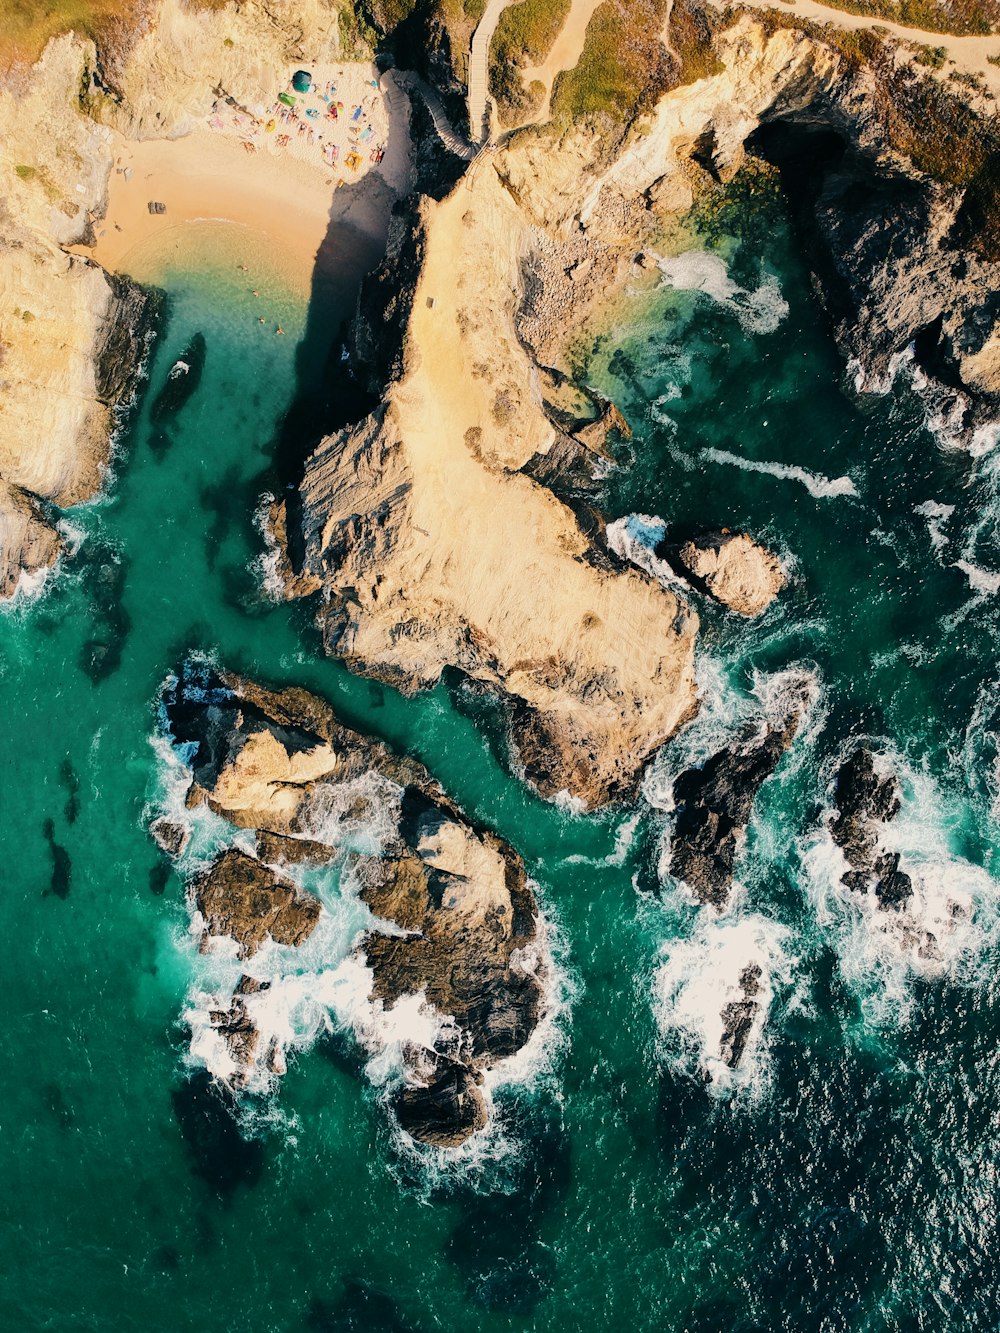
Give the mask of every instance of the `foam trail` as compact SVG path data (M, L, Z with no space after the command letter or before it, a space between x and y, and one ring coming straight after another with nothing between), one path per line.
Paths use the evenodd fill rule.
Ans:
M928 531L934 552L937 556L950 539L942 530L942 525L950 519L955 511L955 506L930 500L915 506L913 512L919 516L926 518Z
M854 483L848 475L832 479L797 466L753 460L716 448L706 448L701 451L701 457L708 461L736 466L742 469L800 482L814 498L856 497L858 493Z
M760 286L752 292L742 288L732 280L722 256L699 250L692 250L669 258L652 255L662 275L662 285L679 290L699 292L734 314L746 332L754 334L766 334L774 331L788 314L788 305L782 296L777 279L772 274L763 274Z
M964 559L956 561L954 567L962 571L966 576L970 586L974 591L983 595L994 595L1000 591L1000 573L985 570Z

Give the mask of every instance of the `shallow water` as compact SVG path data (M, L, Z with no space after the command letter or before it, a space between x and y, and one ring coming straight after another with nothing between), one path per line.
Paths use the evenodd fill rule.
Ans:
M774 217L763 256L725 246L732 284L755 297L750 321L710 265L716 293L673 287L632 295L581 370L623 406L637 435L606 483L609 514L659 516L672 532L744 524L789 560L792 587L761 621L745 625L701 603L703 715L654 766L638 807L584 818L537 801L505 768L494 718L458 689L406 700L321 658L307 607L274 606L261 595L254 513L294 382L306 303L277 277L260 278L253 298L229 248L161 260L170 319L152 354L149 390L123 440L106 498L70 517L84 539L41 595L0 616L0 706L7 730L3 792L6 1080L0 1167L5 1182L0 1327L100 1330L499 1329L994 1329L1000 1316L994 1272L997 957L995 599L997 482L989 456L974 464L936 449L904 389L859 411L839 391L840 367L780 217ZM512 839L536 880L567 971L565 1008L528 1088L500 1090L498 1129L456 1162L404 1153L344 1034L334 1031L294 1058L237 1188L222 1192L196 1172L173 1107L191 1057L181 1019L200 980L179 882L150 841L143 813L163 796L164 758L150 743L161 681L192 647L274 685L297 683L327 696L347 720L418 756L468 812ZM967 892L973 915L939 966L920 968L837 893L820 826L835 763L852 736L865 735L896 756L906 778L900 839L942 894ZM727 919L700 917L662 868L671 775L774 702L784 669L810 670L818 692L810 722L761 797ZM769 1021L735 1079L704 1085L699 1037L716 969L750 943L768 969ZM196 331L208 339L204 378L160 449L150 448L149 402ZM286 337L257 325L262 298Z

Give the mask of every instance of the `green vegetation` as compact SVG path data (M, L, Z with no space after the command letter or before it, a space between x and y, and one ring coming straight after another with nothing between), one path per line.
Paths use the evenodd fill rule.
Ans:
M15 166L15 174L22 180L27 182L32 180L38 175L36 166L24 164L19 164Z
M690 0L676 0L671 10L669 32L671 50L680 63L679 84L688 84L723 71L723 66L715 51L713 41L714 33L708 10L696 7Z
M732 237L740 235L745 252L757 255L766 249L768 239L784 215L779 172L777 168L759 159L748 157L739 171L726 183L705 181L703 188L698 191L691 214L691 222L708 247L715 248Z
M918 63L937 69L943 67L947 55L946 50L943 46L932 47L920 45L915 48L915 57Z
M666 14L666 0L607 0L597 8L588 26L579 65L559 76L552 91L552 118L568 123L587 118L618 126L625 126L640 112L653 104L675 81L670 60L660 38Z
M525 90L521 77L523 69L541 63L548 54L571 8L571 0L524 0L519 4L513 5L503 12L491 45L489 79L491 92L497 103L502 121L509 125L521 122L537 110L544 95L544 86L533 83L533 90Z
M993 33L1000 25L1000 0L823 0L833 7L867 17L888 19L907 26L945 34L966 35Z

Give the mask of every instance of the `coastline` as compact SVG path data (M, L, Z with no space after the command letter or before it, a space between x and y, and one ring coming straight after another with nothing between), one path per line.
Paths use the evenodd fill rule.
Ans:
M385 236L390 206L398 187L378 168L354 185L338 185L334 175L295 158L245 153L239 139L223 137L201 127L177 140L118 141L114 169L109 182L107 208L92 246L78 245L66 249L93 259L107 270L145 280L140 256L151 240L185 224L218 221L244 226L266 236L274 250L275 262L300 287L307 287L324 241L333 224L349 225L376 241ZM149 212L150 201L164 204L163 214Z

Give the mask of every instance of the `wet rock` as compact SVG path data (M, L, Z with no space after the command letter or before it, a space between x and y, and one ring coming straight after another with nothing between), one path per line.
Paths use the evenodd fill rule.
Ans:
M655 554L670 561L691 584L731 610L746 617L758 616L767 608L785 585L786 577L778 558L745 533L736 533L724 530L705 534L678 547L658 546Z
M167 854L175 857L181 855L186 848L190 839L190 830L183 824L164 817L160 817L151 822L149 828L150 832L158 846Z
M208 936L229 936L238 942L242 959L252 956L269 935L278 944L298 946L313 932L320 915L320 902L301 890L292 882L242 851L230 848L194 885L194 900L205 921L205 944Z
M21 585L22 575L37 575L54 565L62 549L62 540L48 519L38 499L30 493L8 483L0 477L0 600L12 597Z
M747 728L733 745L714 754L700 767L685 770L675 781L673 791L676 813L671 844L670 873L685 883L699 903L725 908L732 883L733 869L759 789L771 775L795 736L808 704L808 683L803 681L782 725Z
M881 828L896 817L901 805L899 782L894 772L880 773L873 753L861 745L841 765L835 780L834 797L837 813L830 823L831 836L844 853L850 869L841 876L845 886L857 892L874 891L880 907L899 910L913 894L912 879L899 868L899 854L884 851L881 839Z
M758 964L751 964L740 974L739 983L743 998L728 1003L722 1011L724 1029L719 1052L721 1058L731 1068L735 1068L740 1062L759 1010L759 1002L755 997L759 994L762 969Z
M481 1087L484 1071L524 1047L542 1016L548 961L523 861L505 841L472 825L421 766L342 726L326 703L300 690L274 692L192 660L164 690L166 724L193 772L188 804L203 800L237 827L256 829L259 858L231 848L192 887L191 900L206 920L206 936L225 933L239 942L241 956L249 959L266 936L294 946L309 936L322 911L320 903L295 885L297 866L341 862L378 922L357 943L354 956L371 972L372 1050L378 1050L380 1015L402 1000L419 998L440 1020L432 1045L414 1044L404 1052L403 1086L395 1102L401 1123L412 1137L431 1144L456 1144L484 1126L489 1110ZM283 1073L283 1052L276 1039L259 1030L249 977L209 1015L236 1066L230 1086L244 1086L254 1074Z
M401 1127L414 1139L432 1146L445 1147L456 1146L487 1125L488 1115L477 1077L465 1065L448 1062L429 1084L405 1087L395 1098L394 1110Z

